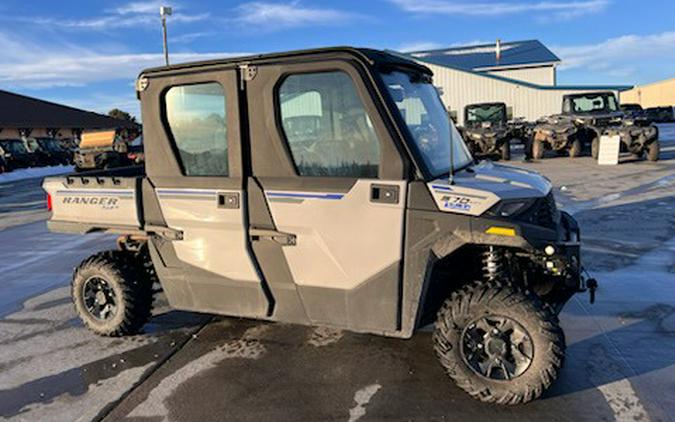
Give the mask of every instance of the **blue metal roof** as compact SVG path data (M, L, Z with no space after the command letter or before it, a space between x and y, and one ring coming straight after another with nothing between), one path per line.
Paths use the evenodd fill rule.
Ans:
M526 41L501 42L501 54L498 61L496 54L496 44L489 44L421 51L407 53L408 56L434 64L468 70L516 66L528 66L556 62L560 62L559 58L538 40L524 40Z

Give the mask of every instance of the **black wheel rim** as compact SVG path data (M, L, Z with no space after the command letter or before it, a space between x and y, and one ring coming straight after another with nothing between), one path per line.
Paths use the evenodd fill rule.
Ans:
M464 361L474 372L483 377L494 380L511 380L523 374L529 367L532 361L534 351L532 339L524 327L509 317L488 315L479 318L470 323L463 331L461 339L462 356Z
M87 312L95 318L104 321L113 318L117 310L117 299L114 291L107 281L99 277L92 277L87 279L83 286L83 294L84 304Z

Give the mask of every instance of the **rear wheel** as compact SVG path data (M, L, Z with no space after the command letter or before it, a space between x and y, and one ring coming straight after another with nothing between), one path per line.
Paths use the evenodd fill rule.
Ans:
M533 141L532 146L532 158L535 159L542 159L544 154L544 145L543 141L540 140L535 138Z
M510 140L507 140L501 145L500 150L501 159L505 161L509 161L511 158L510 144Z
M461 388L478 400L501 404L515 404L528 402L539 397L555 380L563 363L565 348L564 335L552 310L544 305L535 295L507 282L478 282L463 288L446 301L439 312L433 337L436 354L448 375Z
M598 136L594 137L591 143L591 154L593 159L598 159L599 155L599 143L600 141Z
M659 160L660 152L660 144L658 140L655 140L647 146L647 156L648 160L654 162Z
M72 285L72 295L76 311L83 322L89 329L102 336L121 336L137 333L149 319L151 315L153 297L152 282L140 259L130 252L122 251L107 251L92 256L83 261L75 270Z
M569 155L571 158L575 158L580 156L582 152L582 145L581 140L575 138L571 144L569 151Z

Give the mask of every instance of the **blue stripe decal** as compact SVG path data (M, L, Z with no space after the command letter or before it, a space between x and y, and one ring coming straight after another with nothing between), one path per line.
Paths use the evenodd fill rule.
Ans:
M433 188L438 190L445 191L449 192L453 190L449 187L440 185L432 185Z
M166 189L157 189L157 192L160 197L167 196L165 197L171 196L196 197L213 198L216 194L217 190L188 190Z
M267 197L284 198L294 198L317 199L340 200L345 196L342 194L315 194L295 193L273 192L266 192Z

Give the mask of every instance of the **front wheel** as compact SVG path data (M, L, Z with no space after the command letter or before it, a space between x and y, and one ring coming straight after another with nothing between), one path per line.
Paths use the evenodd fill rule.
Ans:
M121 336L137 333L149 319L151 315L153 297L152 280L147 274L140 259L129 252L121 251L107 251L92 256L83 261L75 270L72 283L72 296L77 314L89 329L102 336Z
M580 156L582 152L582 144L581 140L575 138L571 144L569 151L569 157L571 158L575 158Z
M600 141L598 136L594 137L591 143L591 152L592 158L597 160L599 156L599 145Z
M660 144L658 140L655 140L647 146L647 156L648 160L654 162L659 160L660 152Z
M511 158L510 144L510 140L506 140L501 146L500 149L500 153L501 159L505 161L509 161Z
M532 158L538 160L543 158L544 154L544 150L545 150L543 141L540 140L535 138L533 141L532 146Z
M565 340L556 315L533 294L507 282L479 282L465 286L446 301L439 312L433 337L435 352L448 375L461 388L478 400L500 404L516 404L528 402L539 397L556 379L564 361Z

